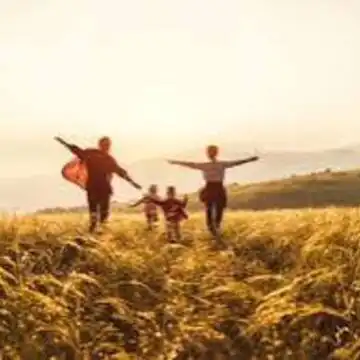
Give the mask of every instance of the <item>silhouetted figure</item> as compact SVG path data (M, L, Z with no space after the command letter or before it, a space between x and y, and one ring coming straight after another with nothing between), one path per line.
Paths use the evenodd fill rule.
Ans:
M200 193L200 200L206 205L206 218L207 226L211 234L218 238L224 211L227 206L227 197L226 190L223 183L224 181L226 169L241 165L258 160L258 157L251 157L246 159L231 161L220 161L217 159L219 151L218 147L214 145L209 145L206 150L207 156L210 160L207 162L202 162L198 163L181 161L169 160L169 163L186 167L193 169L201 170L206 184Z
M152 197L152 201L157 205L161 207L164 213L165 218L166 222L166 226L167 238L169 242L176 242L180 241L181 237L180 226L180 222L188 218L188 216L185 210L188 200L186 196L181 200L176 198L176 188L170 185L167 189L167 196L163 201Z
M160 199L157 194L158 190L157 186L152 184L149 188L148 194L144 195L139 201L129 206L132 207L136 207L142 204L144 204L144 211L148 227L148 230L151 231L154 227L158 221L158 213L157 206L154 202L153 199L160 200Z
M69 144L59 137L54 138L63 145L85 163L87 171L87 177L85 189L87 193L87 198L90 215L90 222L89 231L93 233L99 220L101 224L106 222L109 216L110 206L110 200L113 193L111 184L112 174L116 174L127 181L137 189L141 189L141 186L134 182L125 170L117 164L116 160L109 154L111 147L111 142L110 138L106 137L101 138L98 142L98 148L94 148L82 149L74 144Z

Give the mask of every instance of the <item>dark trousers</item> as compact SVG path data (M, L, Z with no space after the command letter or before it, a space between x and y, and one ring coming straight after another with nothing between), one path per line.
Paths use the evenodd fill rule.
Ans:
M208 229L213 235L216 235L221 225L225 208L225 206L223 202L217 201L210 201L206 203L206 221Z
M106 222L109 216L111 194L107 193L99 193L91 191L87 191L87 195L88 207L90 215L90 222L89 231L92 232L94 231L97 225L98 221L102 223Z
M227 205L227 198L226 191L222 183L208 183L205 187L203 193L204 201L206 209L206 222L209 232L216 236L221 225L223 218L224 211Z

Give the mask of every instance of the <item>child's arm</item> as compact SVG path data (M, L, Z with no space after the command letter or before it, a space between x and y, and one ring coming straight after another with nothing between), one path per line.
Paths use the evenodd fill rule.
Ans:
M143 198L142 198L135 203L128 206L131 208L137 207L138 206L144 202L145 198L144 196Z
M154 203L154 204L162 207L164 205L165 201L163 200L157 199L153 197L149 197L149 200Z
M185 209L187 205L188 201L188 197L186 194L181 202L180 200L180 206L181 204L180 210L179 208L181 214L183 218L184 219L188 219L189 217Z

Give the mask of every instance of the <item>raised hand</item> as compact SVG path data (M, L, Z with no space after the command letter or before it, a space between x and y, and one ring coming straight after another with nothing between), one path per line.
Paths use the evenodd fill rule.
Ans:
M132 182L132 184L137 190L141 190L142 188L143 187L135 182Z
M66 145L66 143L62 138L58 137L54 137L54 141L55 140L64 145Z

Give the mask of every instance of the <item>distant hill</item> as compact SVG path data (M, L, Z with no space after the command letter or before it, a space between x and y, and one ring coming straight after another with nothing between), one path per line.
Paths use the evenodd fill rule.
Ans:
M280 180L262 182L244 185L234 183L228 186L229 200L229 208L235 210L256 210L279 209L316 208L333 206L346 207L355 207L360 205L360 170L337 172L328 171L295 176ZM202 208L202 204L198 200L198 196L195 192L190 195L189 210L198 210ZM69 209L60 208L46 209L39 212L48 212L77 211L85 211L84 207L78 207ZM128 209L126 204L114 203L113 206L117 210L129 212L136 212L140 210L132 210Z
M360 167L360 146L355 145L347 148L307 152L285 151L270 151L261 149L260 153L261 161L232 169L228 172L226 180L228 184L235 183L246 184L288 178L295 174L299 175L314 172L320 172L330 167L334 171L346 171ZM60 177L60 169L63 164L59 161L58 170L32 177L6 178L0 178L0 210L17 210L34 211L39 208L50 207L70 207L85 204L83 193L73 185L66 182ZM175 185L179 191L188 193L196 191L201 185L202 181L200 172L169 165L164 159L148 159L124 165L137 180L146 187L152 183L158 184L162 192L167 185ZM239 148L238 144L231 143L223 145L221 154L223 159L231 159L242 158L253 154L253 146L248 146L246 151L244 147ZM115 179L114 184L116 197L114 199L120 202L125 202L138 196L138 192L121 180ZM204 159L204 148L197 149L178 154L169 155L170 158L198 161Z
M295 176L282 180L263 182L254 184L244 185L233 184L228 187L229 195L229 207L233 209L261 210L276 209L320 208L332 206L345 207L355 207L360 205L360 169L359 171L314 173L309 175ZM192 206L197 207L197 202L194 198Z

